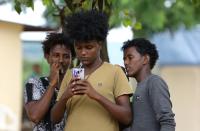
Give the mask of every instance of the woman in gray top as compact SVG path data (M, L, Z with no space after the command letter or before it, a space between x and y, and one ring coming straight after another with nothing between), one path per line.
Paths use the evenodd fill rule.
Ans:
M133 99L133 121L131 126L129 130L134 131L175 131L175 127L174 114L172 111L172 104L170 98L170 94L167 85L162 78L158 76L151 73L151 70L154 66L159 56L157 51L156 46L149 41L143 38L138 38L130 41L124 42L122 48L124 55L124 62L127 74L130 77L134 77L138 83Z

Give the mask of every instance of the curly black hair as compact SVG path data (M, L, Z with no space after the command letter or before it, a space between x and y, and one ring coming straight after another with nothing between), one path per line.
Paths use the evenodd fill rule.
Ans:
M75 53L73 45L73 41L67 36L62 33L51 33L47 35L45 40L42 42L42 46L44 54L50 54L50 50L56 46L57 45L64 45L65 47L70 49L71 51L72 58L76 57L75 56Z
M159 57L159 55L156 47L155 44L151 43L149 40L142 38L136 38L132 40L129 40L125 42L124 43L121 49L123 51L124 51L128 48L133 47L135 47L138 52L142 55L147 55L145 54L149 55L150 59L150 68L152 69L154 66L156 62Z
M105 13L94 10L90 10L88 11L81 11L68 16L65 18L64 31L66 33L71 37L69 38L73 38L75 41L86 42L94 40L99 41L105 41L108 33L108 18L106 14Z

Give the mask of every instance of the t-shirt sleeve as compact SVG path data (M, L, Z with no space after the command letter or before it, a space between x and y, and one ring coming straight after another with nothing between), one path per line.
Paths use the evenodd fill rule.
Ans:
M31 78L26 82L24 90L24 102L25 104L31 101L35 101L40 99L42 96L42 92L40 91L41 89L40 87L42 86L40 80L37 78Z
M68 69L61 83L61 84L57 97L56 101L58 101L61 97L65 90L72 77L72 73L70 72L73 72L69 69Z
M120 67L116 66L115 65L116 70L114 78L115 77L114 83L115 82L114 90L114 94L115 98L119 97L117 96L126 95L124 94L129 95L131 96L133 93L133 89L128 82L128 80L125 74Z
M155 76L149 84L149 93L150 101L151 103L156 116L157 121L159 121L161 126L161 131L174 131L175 129L174 113L172 111L172 104L170 98L170 96L167 84L160 78Z

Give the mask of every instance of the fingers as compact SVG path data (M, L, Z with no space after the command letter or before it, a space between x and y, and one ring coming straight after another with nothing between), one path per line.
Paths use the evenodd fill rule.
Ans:
M74 95L78 95L89 94L89 92L91 92L92 87L89 82L88 82L85 80L80 80L80 78L72 78L69 83L68 85L70 89L73 94Z
M53 63L50 67L50 75L51 79L55 79L56 80L60 78L58 78L59 76L59 71L58 67L59 67L57 63Z
M75 87L77 88L72 88L72 91L74 95L85 94L86 92L86 88L82 87Z
M83 80L79 79L80 80L76 81L76 85L86 86L90 86L90 84L87 80Z
M59 64L55 62L51 65L51 69L55 71L58 71L59 69Z
M70 84L74 86L75 84L76 86L77 81L81 79L78 78L72 78L69 83Z
M75 89L79 89L80 87L80 89L84 88L84 89L88 89L92 88L92 87L89 82L88 82L84 80L77 80L79 81L75 81L73 82L74 86ZM81 87L82 87L83 88L81 88Z
M51 64L52 68L60 71L60 73L62 73L63 75L64 71L69 67L64 64L56 61L55 62L51 62L53 63Z
M74 88L72 88L73 93L74 92L84 90L88 89L87 88L82 86L77 86Z
M82 95L86 94L84 90L82 91L78 91L72 93L75 95Z
M86 84L82 83L79 79L78 82L76 78L71 80L72 84L72 89L71 89L74 95L81 95L86 93L87 88L88 87L84 85Z

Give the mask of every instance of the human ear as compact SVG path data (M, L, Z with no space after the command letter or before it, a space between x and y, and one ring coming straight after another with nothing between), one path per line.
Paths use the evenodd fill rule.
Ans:
M103 42L102 41L98 41L97 43L99 47L100 50L102 50L102 46Z
M150 60L149 54L148 56L147 54L143 56L144 59L143 64L148 64Z
M102 50L102 45L99 45L99 49Z
M50 63L49 56L49 54L45 54L44 56L48 63Z

